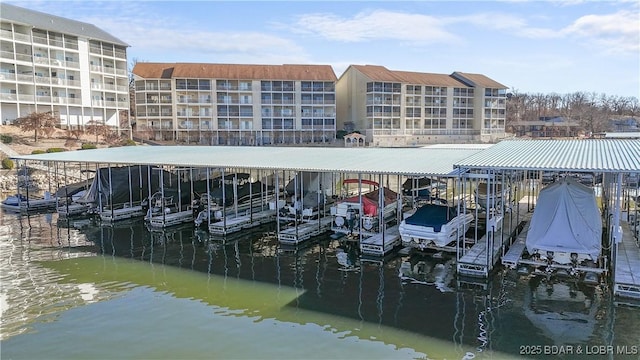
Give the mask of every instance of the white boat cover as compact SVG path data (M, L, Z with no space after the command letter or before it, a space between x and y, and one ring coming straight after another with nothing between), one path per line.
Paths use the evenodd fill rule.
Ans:
M529 230L526 239L527 252L532 253L536 250L543 252L548 251L587 254L594 260L598 258L601 250L602 222L595 195L591 188L581 184L569 176L544 188L540 192L537 204L532 217Z

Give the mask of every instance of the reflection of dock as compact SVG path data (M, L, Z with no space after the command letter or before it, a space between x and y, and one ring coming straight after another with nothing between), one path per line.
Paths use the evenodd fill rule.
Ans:
M621 298L630 298L640 300L640 273L637 272L640 267L640 248L637 244L628 222L621 221L623 233L623 240L617 245L614 279L614 296Z
M297 226L292 226L280 231L278 234L278 240L281 244L290 245L297 245L311 238L311 237L319 235L329 230L332 222L332 217L324 217L318 220L312 220L298 224Z
M276 210L265 210L263 211L255 212L237 216L224 218L224 219L209 225L209 232L214 235L225 235L237 232L241 230L255 227L275 220L276 214Z

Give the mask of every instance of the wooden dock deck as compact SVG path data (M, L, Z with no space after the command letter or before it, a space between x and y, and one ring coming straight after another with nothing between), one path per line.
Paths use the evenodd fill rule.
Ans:
M193 211L191 209L183 211L177 212L152 216L148 218L149 226L156 228L163 228L177 225L185 223L189 223L193 222Z
M299 224L297 227L292 226L280 231L278 234L278 240L281 244L290 245L297 245L313 237L330 230L331 226L332 218L329 216L321 218L320 220L313 220Z
M513 254L508 259L514 256L520 257L524 248L524 244L525 234L521 244L517 243L520 239L515 240L513 244L509 244L509 239L522 221L529 222L533 213L528 211L528 197L524 196L518 203L518 217L515 212L507 213L502 220L502 225L499 230L494 232L493 247L488 255L487 251L488 243L486 234L475 244L469 249L465 251L463 255L457 262L457 270L460 275L465 276L486 278L493 269L497 262L502 258L500 255L503 251L514 246Z
M360 246L361 253L365 255L378 256L383 256L387 254L397 246L401 245L401 242L398 225L387 228L384 234L384 243L383 240L383 233L380 233L373 236L362 239Z
M494 238L492 250L490 255L493 260L493 264L488 258L487 249L488 243L486 234L462 256L457 263L458 273L465 276L478 277L488 277L491 270L499 258L498 254L507 243L509 232L503 237L504 228L494 232Z
M526 246L526 239L529 229L530 221L526 221L526 223L516 239L507 252L502 258L502 264L507 267L514 269L516 268L518 264Z
M262 211L228 218L209 225L209 233L216 235L226 235L237 232L243 229L246 229L258 226L275 220L276 216L276 210L265 210Z
M117 209L111 210L105 210L101 212L99 216L102 221L108 222L112 222L124 220L133 218L137 217L141 217L145 214L142 206L134 206L130 207L125 207Z
M615 265L614 282L613 292L615 297L620 298L627 298L636 300L640 300L640 248L637 243L631 228L627 222L621 222L623 233L623 240L617 246L617 252Z

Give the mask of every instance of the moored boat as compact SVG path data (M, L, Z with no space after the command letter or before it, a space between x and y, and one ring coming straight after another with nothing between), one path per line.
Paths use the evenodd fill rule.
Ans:
M581 270L596 269L601 258L602 238L602 221L595 194L593 189L580 183L571 177L566 177L541 190L529 227L525 242L526 246L525 258L528 264L547 267L547 271L560 268L565 268L576 274Z
M399 227L399 231L402 239L403 245L421 249L422 250L428 247L444 247L464 237L464 235L469 228L474 218L472 214L468 213L464 213L458 214L457 208L439 204L425 204L408 215L401 223Z
M359 194L342 199L337 201L335 205L331 207L331 214L333 218L332 230L337 232L350 234L359 231L368 235L376 234L381 215L385 222L393 218L397 214L398 200L397 193L386 187L379 187L379 183L368 180L348 179L343 181L344 184L356 184L360 183L372 186L376 189L366 192L361 190ZM382 208L382 213L378 210ZM382 206L380 202L382 198Z

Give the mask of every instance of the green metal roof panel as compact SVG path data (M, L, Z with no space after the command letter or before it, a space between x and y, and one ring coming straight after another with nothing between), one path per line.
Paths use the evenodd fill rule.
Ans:
M380 174L419 175L430 176L453 176L458 173L454 168L455 163L480 151L480 149L369 148L287 147L210 146L127 146L123 147L16 156L12 158L21 159L49 161L131 165L138 164L226 168L235 168L329 172L354 172Z
M559 171L627 172L640 172L640 140L618 139L589 139L587 140L513 140L503 141L483 151L457 162L455 166L463 168L552 170Z

